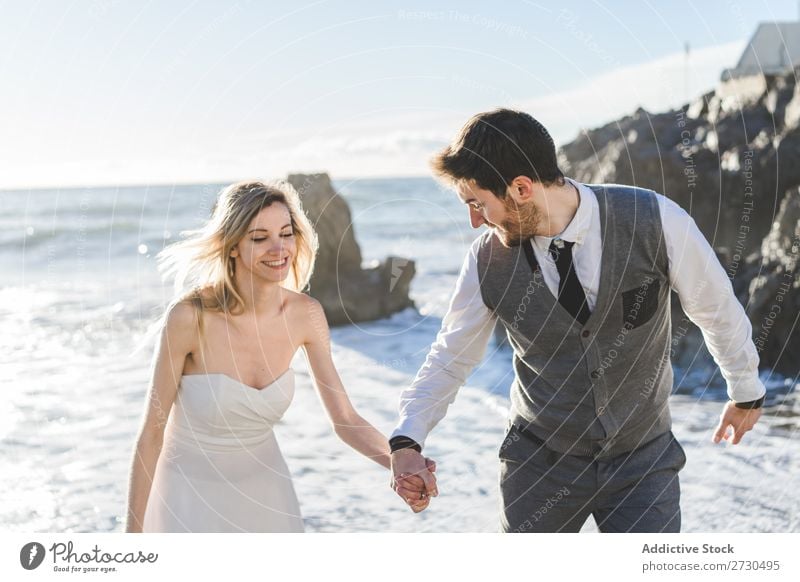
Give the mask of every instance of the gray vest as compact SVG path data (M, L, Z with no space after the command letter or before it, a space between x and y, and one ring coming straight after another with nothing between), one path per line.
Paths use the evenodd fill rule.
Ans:
M615 185L590 185L599 202L602 249L601 273L596 306L584 327L561 305L546 285L538 264L532 269L521 247L505 248L490 230L480 240L477 258L481 292L484 303L493 311L506 329L513 352L515 377L511 391L511 420L547 443L548 448L562 453L607 458L633 450L668 431L672 425L667 401L672 390L670 295L667 253L656 196L651 190Z

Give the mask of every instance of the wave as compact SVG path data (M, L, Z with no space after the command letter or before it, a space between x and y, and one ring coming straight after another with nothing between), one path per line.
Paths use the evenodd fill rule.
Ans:
M99 246L137 245L143 243L150 248L156 247L161 248L165 242L171 242L173 238L164 236L164 230L154 231L151 227L143 231L141 223L127 222L89 226L77 224L61 224L53 228L34 228L28 231L19 227L13 230L0 231L0 252L37 249L45 245L55 245L68 248L84 246L94 247Z

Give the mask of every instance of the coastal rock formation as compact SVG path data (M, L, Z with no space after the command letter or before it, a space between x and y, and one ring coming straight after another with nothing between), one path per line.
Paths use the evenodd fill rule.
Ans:
M748 289L749 303L748 312L753 323L755 345L761 354L762 364L771 367L788 376L796 376L800 363L800 335L796 332L800 319L800 274L797 269L800 250L800 190L793 188L787 192L781 204L778 216L770 232L763 241L760 256L752 256L747 269L753 276Z
M794 376L798 370L798 336L796 314L800 300L797 273L797 210L800 181L800 86L795 83L796 72L782 76L754 76L724 81L713 91L676 110L654 115L640 108L634 114L584 133L559 151L559 160L563 170L580 181L622 183L650 188L673 199L690 213L715 250L750 318L762 365ZM686 368L708 364L709 358L697 357L704 349L699 330L689 322L679 329L673 361ZM674 295L673 324L684 318ZM785 307L780 313L770 317L774 303L780 300Z
M415 273L414 261L399 257L388 257L379 265L369 268L363 268L361 251L356 239L349 207L346 201L335 192L328 174L292 174L287 178L300 195L305 210L319 237L319 249L314 273L311 280L309 294L321 302L331 325L340 325L382 318L414 305L409 296L410 283Z

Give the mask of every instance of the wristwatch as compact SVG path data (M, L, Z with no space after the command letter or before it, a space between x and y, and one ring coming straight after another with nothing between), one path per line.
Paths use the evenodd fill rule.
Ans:
M762 407L765 400L764 395L762 397L756 400L744 402L737 402L733 401L736 408L743 409L757 409Z
M421 453L421 446L415 441L409 437L403 436L395 436L389 440L389 443L392 454L393 453L399 450L409 448L413 449Z

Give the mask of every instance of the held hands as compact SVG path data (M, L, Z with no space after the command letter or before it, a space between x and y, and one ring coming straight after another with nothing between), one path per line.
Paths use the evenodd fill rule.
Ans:
M431 497L438 495L435 475L436 465L434 461L425 457L413 449L401 449L391 454L392 473L393 471L391 486L397 493L410 507L415 513L419 513L429 505Z
M752 429L762 414L762 409L741 409L736 407L733 402L728 402L723 410L720 420L713 437L713 442L718 443L723 439L730 442L734 445L738 444L746 433ZM727 432L730 426L732 429L732 433Z

